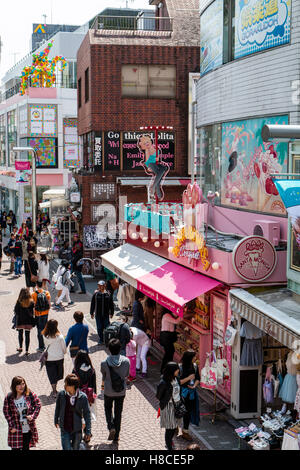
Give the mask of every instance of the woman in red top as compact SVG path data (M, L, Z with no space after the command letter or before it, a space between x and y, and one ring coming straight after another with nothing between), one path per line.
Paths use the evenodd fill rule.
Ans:
M29 235L29 231L28 227L27 227L25 222L23 222L18 232L18 234L22 236L22 237L25 236L27 238Z
M40 412L41 404L37 395L30 391L24 379L24 378L18 376L13 378L11 386L11 392L6 396L4 401L3 412L8 424L8 445L13 450L28 450L32 447L35 447L38 441L38 434L35 422Z

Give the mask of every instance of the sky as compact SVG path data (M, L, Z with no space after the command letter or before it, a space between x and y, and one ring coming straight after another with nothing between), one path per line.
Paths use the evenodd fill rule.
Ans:
M6 71L30 52L30 42L33 23L45 23L43 15L47 14L47 23L60 24L81 25L93 18L96 14L101 12L105 8L110 7L117 8L126 8L126 0L46 0L17 0L14 2L7 1L1 3L0 26L0 33L2 45L1 61L0 66L0 78L3 78ZM128 0L128 8L146 8L151 9L148 0Z

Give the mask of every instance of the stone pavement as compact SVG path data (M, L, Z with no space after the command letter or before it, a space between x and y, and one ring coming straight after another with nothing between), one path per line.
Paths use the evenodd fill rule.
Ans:
M74 323L73 314L77 309L83 311L90 330L88 341L92 362L96 370L97 377L98 397L96 401L97 411L97 421L93 423L92 430L93 436L88 450L165 450L164 439L164 430L160 429L159 421L156 417L158 405L153 388L147 381L139 379L128 388L124 406L121 434L119 443L115 444L107 441L108 433L104 414L103 395L100 391L101 382L100 363L107 355L105 349L97 346L98 338L95 327L89 316L90 296L73 294L74 306L62 312L50 311L49 317L58 320L60 332L66 336L69 327ZM31 331L30 357L26 358L24 353L20 354L16 351L18 345L17 332L11 328L14 306L20 290L25 284L24 276L17 278L9 274L9 264L5 257L0 274L0 311L1 319L0 342L0 450L8 449L7 444L7 425L2 413L3 401L4 396L9 392L12 378L18 374L25 378L28 385L40 398L42 407L37 423L39 438L37 450L60 450L60 432L55 428L53 420L55 405L55 400L49 397L51 389L45 370L39 371L39 354L35 352L38 345L37 341L36 328ZM65 375L72 372L72 362L68 353L65 358ZM176 449L185 449L188 443L179 437L175 439ZM207 448L200 440L195 439L202 449ZM63 380L58 385L58 389L63 389Z

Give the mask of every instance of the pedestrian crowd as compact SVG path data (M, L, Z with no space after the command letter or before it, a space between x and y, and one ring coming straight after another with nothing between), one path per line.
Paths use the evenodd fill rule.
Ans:
M37 256L37 238L25 222L16 234L12 227L7 255L14 258L15 275L20 276L24 265L26 285L20 292L14 310L13 327L18 333L18 353L22 353L25 339L25 356L30 355L30 333L36 326L40 368L45 367L51 389L50 396L56 400L54 424L60 431L62 450L79 450L82 441L89 443L92 437L92 422L96 420L97 372L89 355L88 340L89 329L80 310L73 314L74 322L64 337L56 320L49 318L51 306L51 297L48 287L50 283L49 262L46 255ZM114 279L100 281L91 301L90 316L95 319L100 346L105 346L110 354L98 367L102 377L101 386L104 396L104 408L108 432L108 440L117 442L120 436L123 406L126 395L127 385L136 380L137 373L141 379L147 378L147 357L153 335L153 321L154 303L137 290L132 309L132 321L129 327L127 313L119 315L117 322L112 321L114 314ZM163 313L160 342L165 352L161 367L161 379L158 385L156 396L159 402L160 427L165 429L165 442L167 450L174 450L174 437L182 428L182 438L192 441L189 431L190 422L197 424L199 417L199 407L196 389L200 381L198 368L195 362L195 351L185 351L179 365L173 361L176 324L181 321L165 309ZM36 422L42 405L37 395L31 391L23 377L14 377L11 384L11 390L4 400L3 412L8 424L8 445L14 450L28 450L39 442ZM67 241L60 253L61 263L52 279L55 284L56 296L53 308L59 311L63 310L62 302L65 298L68 305L73 305L70 295L75 286L73 280L77 278L82 294L87 293L81 267L83 247L79 237L75 236L71 248ZM68 349L72 360L72 371L65 376L64 359ZM58 382L64 379L64 390L57 391Z

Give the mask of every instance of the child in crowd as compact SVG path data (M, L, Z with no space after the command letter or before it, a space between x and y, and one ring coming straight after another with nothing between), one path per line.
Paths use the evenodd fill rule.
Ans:
M126 346L126 355L130 362L130 369L128 381L131 382L136 380L136 343L133 339L133 333L134 332L130 331L131 335L131 339L129 343Z

